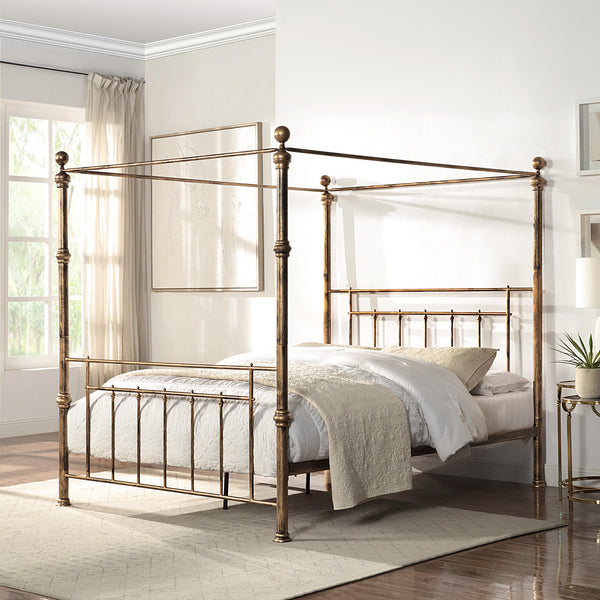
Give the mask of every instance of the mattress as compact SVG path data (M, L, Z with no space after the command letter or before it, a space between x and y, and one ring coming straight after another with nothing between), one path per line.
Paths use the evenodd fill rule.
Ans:
M528 389L490 396L473 396L479 407L484 414L489 435L532 427L534 423L533 398L533 392L531 388Z

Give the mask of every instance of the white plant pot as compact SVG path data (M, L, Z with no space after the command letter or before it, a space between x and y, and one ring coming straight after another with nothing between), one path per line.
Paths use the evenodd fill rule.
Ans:
M600 368L594 369L576 368L575 373L575 389L578 396L585 399L592 398L600 398Z

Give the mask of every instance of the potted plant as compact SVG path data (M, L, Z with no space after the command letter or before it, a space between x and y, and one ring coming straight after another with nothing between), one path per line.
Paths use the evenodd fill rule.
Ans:
M580 398L600 398L600 351L595 351L591 333L587 345L579 334L577 340L566 332L562 336L558 341L558 348L555 350L568 358L556 362L570 364L575 366L575 388L576 392Z

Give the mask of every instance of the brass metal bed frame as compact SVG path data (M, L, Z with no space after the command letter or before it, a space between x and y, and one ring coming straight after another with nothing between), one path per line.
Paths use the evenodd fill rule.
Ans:
M533 158L533 172L435 163L285 147L291 133L282 125L275 130L276 148L111 165L65 168L69 158L62 150L55 155L60 169L55 178L59 194L59 235L57 252L59 303L59 387L57 399L59 414L59 505L69 506L69 479L99 481L145 488L166 490L220 499L268 505L276 507L277 523L274 542L286 542L292 540L288 531L288 479L290 475L309 473L328 469L327 459L292 464L288 461L290 414L288 408L288 259L291 249L288 237L288 191L319 192L324 211L324 293L323 342L332 343L332 296L344 294L348 297L348 322L349 344L353 343L353 321L365 315L373 319L373 346L377 345L377 320L391 316L398 319L398 341L402 344L402 322L405 317L419 316L424 320L424 346L428 344L428 319L433 316L449 317L451 345L454 345L454 319L465 315L478 319L479 342L481 346L481 319L486 316L506 318L507 338L507 368L510 368L511 293L516 292L532 293L533 321L533 381L534 425L528 428L491 436L487 443L529 438L533 438L533 487L544 487L542 432L542 199L545 182L539 171L546 165L542 157ZM276 239L275 243L277 323L276 367L245 366L233 367L217 365L166 363L71 357L69 353L68 274L70 256L68 244L68 191L71 173L228 186L257 187L276 190ZM530 179L534 195L533 278L532 287L384 289L335 289L331 283L331 205L334 200L334 193L475 182L511 180ZM136 367L149 366L239 370L247 372L248 392L246 396L172 392L165 390L133 390L137 398L137 460L135 481L115 480L115 398L120 388L90 385L90 368L97 363ZM321 188L288 186L288 174L291 158L294 153L388 163L492 173L492 176L361 186L330 187L331 179L327 176L321 177ZM274 415L277 448L276 502L257 499L254 494L254 454L253 428L254 372L261 371L277 371L277 407ZM125 168L141 168L153 165L217 159L237 156L272 154L277 176L276 185L259 185L251 183L195 179L116 171ZM505 311L398 311L359 310L355 300L361 295L402 293L463 293L496 292L506 295ZM219 406L220 464L218 493L196 490L194 456L194 404L200 398L217 402ZM249 436L248 497L229 495L228 476L223 467L223 402L242 402L248 405ZM191 458L189 469L191 484L189 489L169 486L167 470L167 404L172 395L187 397L190 404L190 426ZM140 397L145 392L161 396L163 403L163 447L162 486L141 482L141 438ZM70 473L67 431L67 414L72 401L69 388L69 363L84 363L86 375L86 443L85 474ZM96 390L106 390L111 396L111 439L112 453L110 478L98 477L92 474L90 464L90 393ZM413 455L433 452L429 447L413 448Z

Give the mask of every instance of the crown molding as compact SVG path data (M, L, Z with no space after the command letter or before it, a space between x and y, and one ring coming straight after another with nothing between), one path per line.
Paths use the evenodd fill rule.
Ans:
M146 60L160 58L215 46L232 43L275 34L275 18L269 18L216 29L145 44L42 26L0 19L0 37L84 51L93 52L137 60Z
M50 45L59 47L106 54L131 59L144 60L145 56L144 49L144 44L59 29L14 21L0 19L0 37Z
M243 41L255 38L275 35L275 17L240 24L216 29L145 44L145 59L154 59L231 43Z

